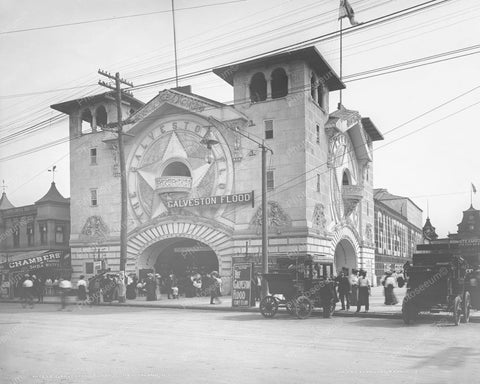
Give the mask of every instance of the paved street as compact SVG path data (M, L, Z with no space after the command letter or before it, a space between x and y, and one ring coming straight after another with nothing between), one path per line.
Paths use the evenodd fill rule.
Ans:
M260 314L211 311L114 307L72 307L65 311L59 311L56 305L38 305L33 309L22 309L19 304L0 303L0 360L2 383L161 383L177 383L189 381L197 383L319 383L328 380L337 383L473 383L480 374L480 324L461 324L458 328L447 322L424 321L414 326L404 326L402 320L337 317L325 320L319 314L303 321L281 314L272 319L264 319Z

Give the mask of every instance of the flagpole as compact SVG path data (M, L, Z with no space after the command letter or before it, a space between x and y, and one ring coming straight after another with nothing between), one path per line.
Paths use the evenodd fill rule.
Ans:
M340 81L342 81L343 65L343 18L340 18ZM340 89L339 102L338 109L341 109L342 103L342 89Z
M176 34L175 15L175 9L174 0L171 0L172 12L173 29L174 45L174 49L175 69L175 77L176 87L178 87L178 73L177 54Z

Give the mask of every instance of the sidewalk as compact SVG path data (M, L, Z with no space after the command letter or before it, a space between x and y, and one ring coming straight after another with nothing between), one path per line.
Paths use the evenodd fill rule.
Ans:
M178 299L167 299L167 295L162 295L159 301L146 301L146 297L139 297L134 300L129 300L125 303L120 303L116 302L99 304L100 306L162 308L187 309L208 310L259 313L258 302L256 307L246 308L232 308L231 296L221 296L221 303L213 305L209 304L211 297L199 297L189 298L181 297ZM334 316L354 316L370 318L382 318L401 319L401 304L407 289L397 288L395 293L398 300L398 304L393 306L384 306L383 287L373 287L370 299L370 309L368 313L363 312L364 308L362 306L362 312L355 314L356 307L351 307L349 311L342 311L340 303L337 303L336 310ZM60 304L60 298L58 297L44 297L44 304ZM442 318L451 314L442 313L440 314L422 314L421 318ZM480 323L480 311L471 311L471 316L470 321ZM19 302L16 300L0 299L0 302ZM69 298L71 304L77 304L73 296ZM280 308L278 314L286 313L285 309ZM314 311L321 311L318 308Z

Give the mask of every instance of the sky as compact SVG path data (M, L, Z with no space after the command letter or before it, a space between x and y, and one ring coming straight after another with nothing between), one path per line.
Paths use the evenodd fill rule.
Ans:
M480 135L477 117L480 108L480 48L471 49L468 56L356 81L348 81L348 75L480 44L480 2L473 0L451 0L428 10L346 35L343 42L343 73L347 87L342 94L345 108L361 111L361 116L370 117L386 139L374 144L374 188L387 188L390 193L410 197L424 212L424 220L429 215L440 236L456 232L464 211L470 206L471 182L479 191L473 198L473 206L480 209ZM105 91L97 85L99 68L116 73L137 85L174 77L174 60L171 0L101 0L0 0L0 166L0 181L5 180L7 196L15 206L31 204L45 194L52 179L51 166L56 165L55 183L63 196L69 196L69 166L68 143L62 141L68 134L68 118L41 125L36 132L21 135L21 131L56 115L49 105ZM338 30L338 0L175 0L179 75L211 68L323 35ZM351 0L357 22L364 22L427 1L411 0ZM223 102L232 102L233 88L212 73L204 76L180 80L180 85L192 85L193 92ZM335 38L315 43L318 49L339 74L339 39ZM134 91L135 96L146 103L161 90L176 86L172 81ZM330 110L337 108L337 92L331 95ZM27 152L44 144L46 149ZM57 140L61 144L48 146Z

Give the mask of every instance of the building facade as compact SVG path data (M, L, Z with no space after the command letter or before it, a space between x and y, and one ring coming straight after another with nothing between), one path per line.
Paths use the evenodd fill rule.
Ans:
M336 268L363 268L374 278L374 223L372 179L372 142L383 138L370 119L343 107L329 114L329 94L345 87L317 50L312 47L213 70L217 75L233 87L234 105L228 105L194 94L189 87L164 90L146 104L126 95L122 104L126 135L124 139L128 187L128 250L127 271L139 274L152 270L162 274L173 271L181 277L196 271L220 270L226 293L230 290L232 260L239 257L261 264L261 151L247 136L263 141L273 152L267 160L269 261L272 265L279 256L311 255L314 260L333 262ZM72 267L75 275L89 274L88 266L101 258L114 271L119 269L120 199L119 155L115 135L100 128L116 121L115 100L107 93L83 99L64 102L51 107L70 116L71 200L71 229ZM201 142L206 134L218 143L208 148Z
M57 189L53 181L50 188L46 194L33 204L19 207L13 207L4 191L0 200L0 230L1 234L0 243L0 271L3 293L14 292L9 288L14 288L15 284L26 273L33 273L44 279L48 277L53 278L70 277L71 273L70 264L70 250L69 246L70 232L70 201L62 196Z
M375 266L377 279L380 279L386 271L403 270L403 266L407 261L411 261L412 257L417 245L423 242L422 233L422 210L412 202L409 198L398 196L391 194L385 189L374 189L375 251Z

